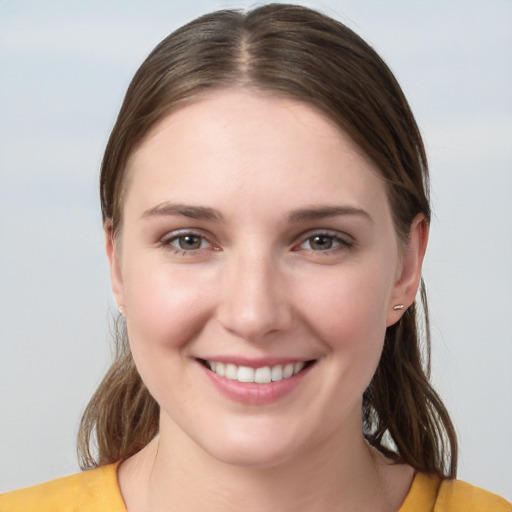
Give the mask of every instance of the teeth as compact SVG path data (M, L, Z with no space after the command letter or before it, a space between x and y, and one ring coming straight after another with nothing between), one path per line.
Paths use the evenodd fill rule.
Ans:
M237 379L240 382L245 382L247 383L254 382L255 372L253 368L241 366L239 368L238 366Z
M291 363L284 366L283 371L283 380L292 376L294 371L294 364L291 364Z
M266 367L259 368L255 370L254 374L254 382L259 383L270 383L272 380L270 367L266 366Z
M210 361L205 361L211 370L221 376L231 380L236 380L245 383L268 383L278 381L292 377L305 368L305 362L289 363L285 365L277 365L272 367L266 366L254 369L250 367L238 366L230 363L226 363Z
M225 377L231 380L237 380L238 374L238 368L233 364L226 364L225 367Z
M274 381L278 381L283 379L283 367L280 365L276 365L278 366L273 367L271 371L271 380Z

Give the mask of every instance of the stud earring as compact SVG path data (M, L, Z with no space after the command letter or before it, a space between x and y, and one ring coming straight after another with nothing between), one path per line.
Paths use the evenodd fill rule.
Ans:
M120 313L123 318L125 318L126 317L124 308L122 306L118 306L119 313Z
M393 310L401 310L405 308L406 307L402 304L398 304L393 306Z

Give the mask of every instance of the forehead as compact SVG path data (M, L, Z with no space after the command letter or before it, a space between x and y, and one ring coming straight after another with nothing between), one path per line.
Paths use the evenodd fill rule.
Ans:
M233 199L243 196L246 202L257 201L286 192L291 198L312 203L325 202L326 195L340 199L350 190L353 201L382 195L385 187L374 165L335 123L312 106L297 101L246 91L228 90L206 94L183 106L163 119L153 128L130 158L127 170L128 179L125 197L136 195L144 202L173 200L177 194L186 193L189 200L205 204L217 198Z

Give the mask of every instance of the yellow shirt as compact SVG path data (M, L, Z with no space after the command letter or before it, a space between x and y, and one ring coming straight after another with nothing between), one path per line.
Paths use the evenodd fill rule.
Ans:
M5 494L0 496L0 512L127 512L119 488L117 478L117 463L103 467ZM512 505L498 496L463 482L455 480L441 480L437 477L420 474L415 476L408 494L398 512L512 512Z

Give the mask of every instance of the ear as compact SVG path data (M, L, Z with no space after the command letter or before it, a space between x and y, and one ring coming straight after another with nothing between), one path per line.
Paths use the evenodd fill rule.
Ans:
M420 214L415 217L411 225L408 242L399 267L397 273L397 279L394 286L387 318L387 326L392 325L398 321L409 306L414 302L419 286L421 278L422 265L427 245L429 226L424 216ZM397 305L403 305L404 307L400 309L392 309Z
M106 251L109 262L110 269L111 283L115 301L121 314L125 317L125 310L124 289L121 268L119 258L119 249L117 248L111 221L109 220L104 223L104 231Z

